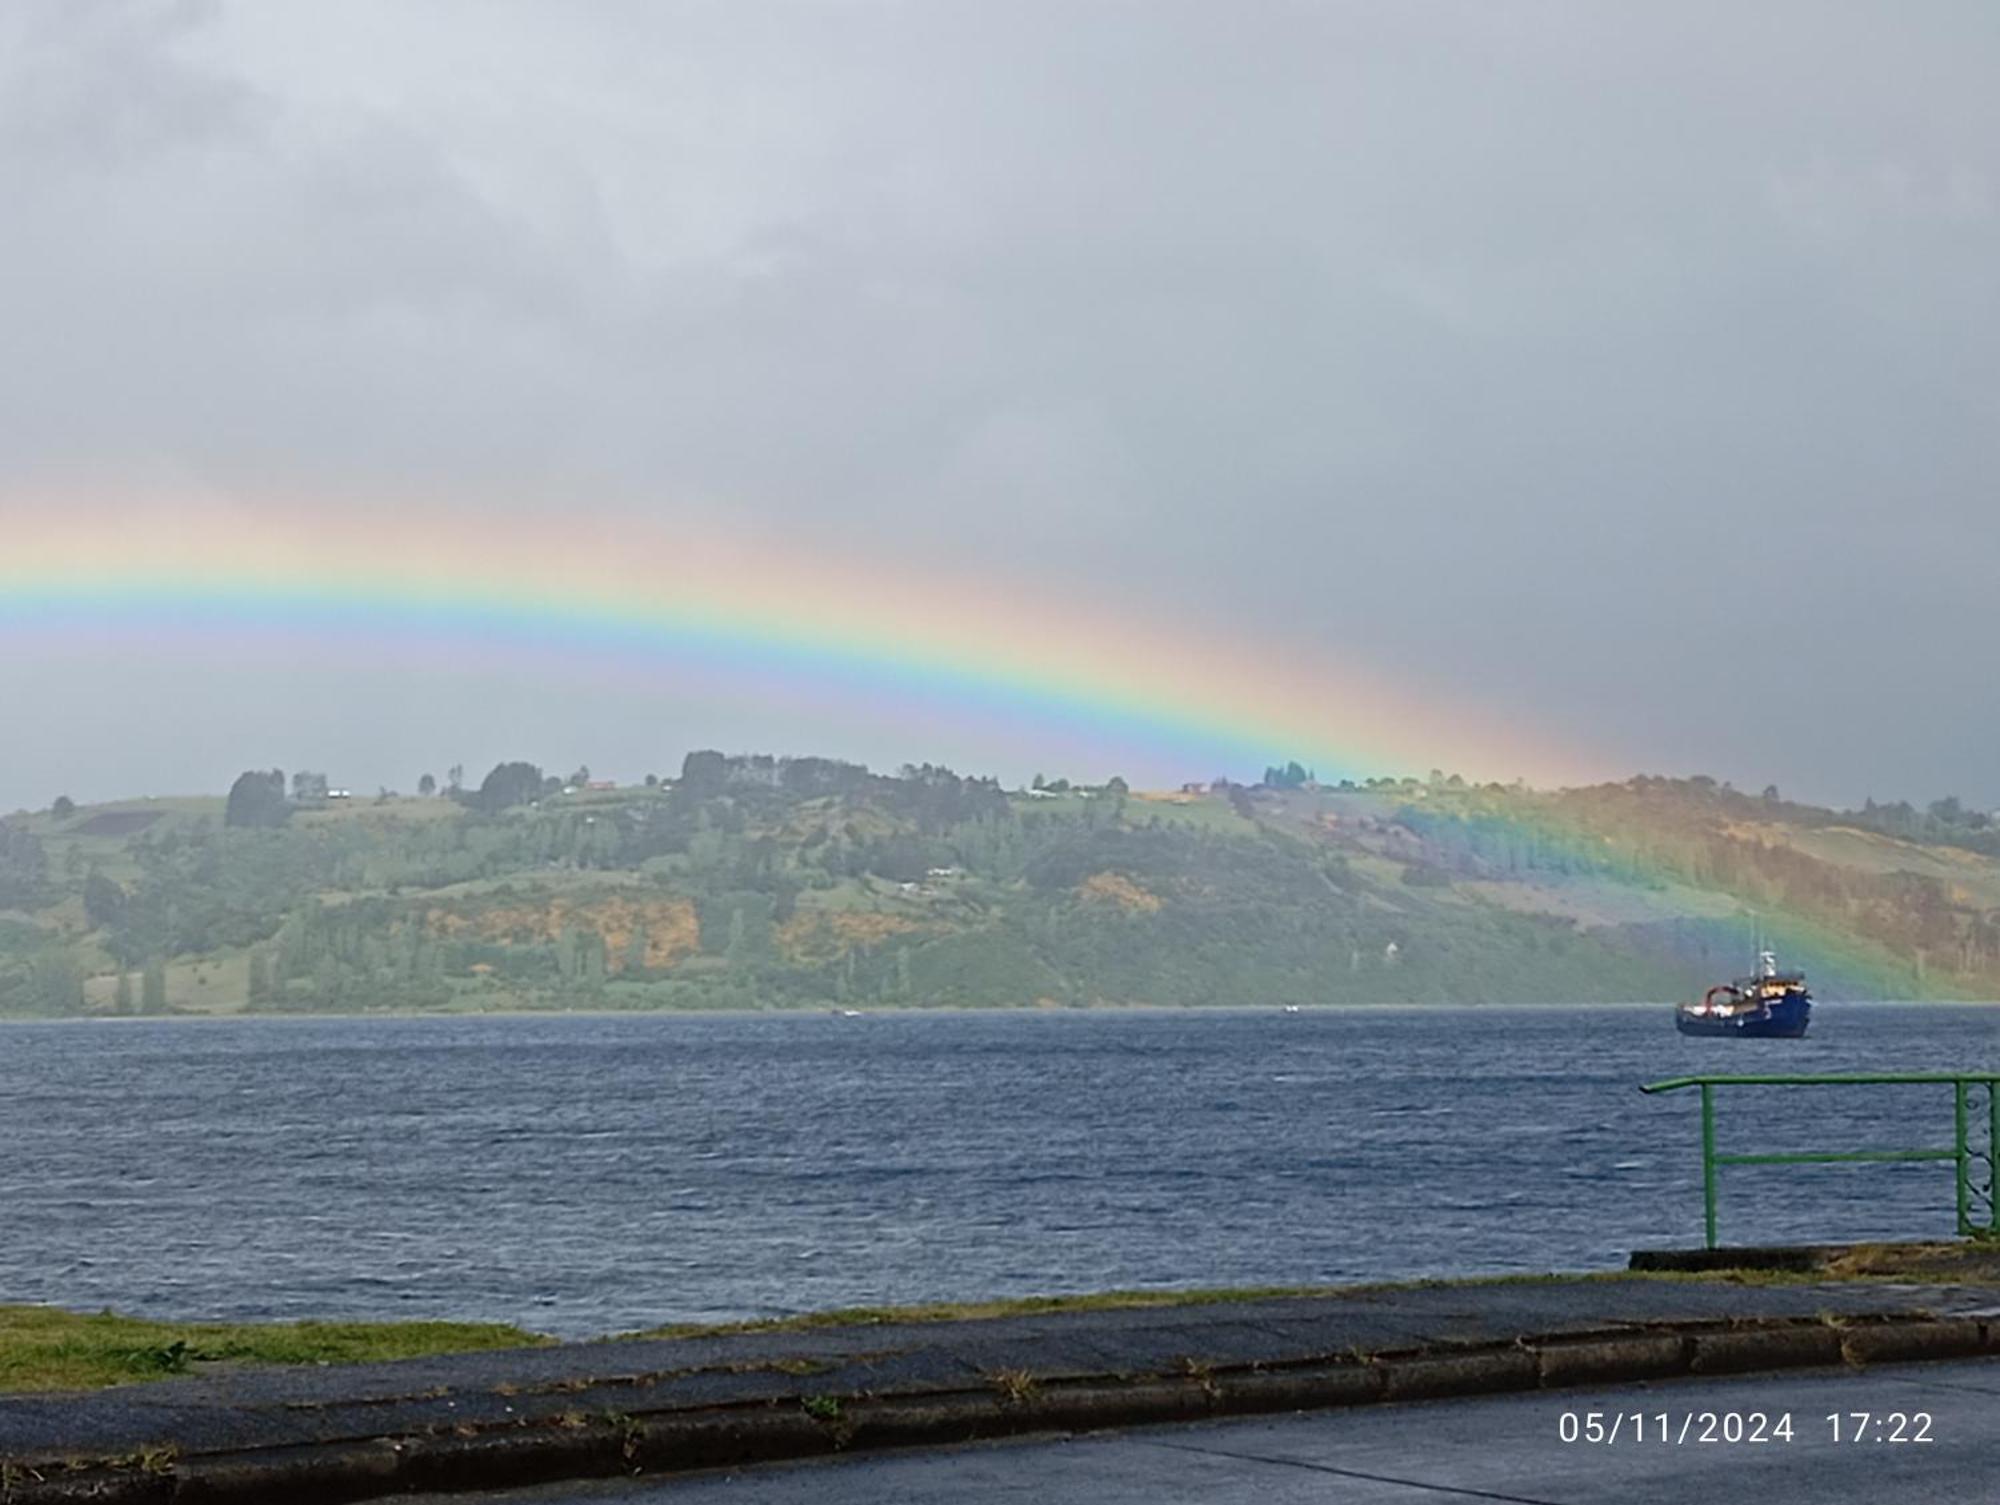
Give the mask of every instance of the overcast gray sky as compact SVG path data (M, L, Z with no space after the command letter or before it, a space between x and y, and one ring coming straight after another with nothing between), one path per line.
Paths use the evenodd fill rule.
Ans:
M7 0L0 13L0 523L59 478L256 500L411 488L561 517L584 496L600 511L978 567L1009 590L1074 595L1372 667L1425 695L1535 722L1634 771L1703 772L1841 802L1947 793L2000 804L2000 514L2000 9L1987 0L1886 3L922 3ZM26 655L0 638L0 805L224 785L242 765L325 766L362 788L515 754L633 776L711 742L1027 773L1044 749L819 718L697 689L662 701L601 684L518 687L389 665L328 676L92 651Z

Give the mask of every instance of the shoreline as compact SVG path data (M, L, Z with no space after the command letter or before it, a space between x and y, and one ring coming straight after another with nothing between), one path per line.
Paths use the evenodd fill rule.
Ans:
M1037 1017L1124 1014L1155 1016L1193 1016L1263 1014L1292 1017L1292 1006L1273 1004L1203 1004L1095 1003L1049 1007L1033 1005L967 1006L878 1005L862 1009L816 1004L767 1008L635 1009L607 1008L503 1008L452 1010L304 1011L241 1010L208 1012L186 1011L147 1015L0 1015L0 1025L121 1025L247 1021L342 1021L596 1018L685 1019L932 1017ZM1297 1016L1432 1013L1533 1013L1670 1011L1676 1005L1672 999L1570 1002L1374 1002L1296 1005ZM2000 1009L1999 999L1814 999L1816 1009Z
M1810 1245L1779 1251L1813 1255L1803 1263L1759 1262L1766 1250L1743 1249L1743 1262L1707 1268L1638 1264L1591 1270L1522 1271L1336 1282L1221 1286L1158 1286L816 1309L734 1320L669 1322L574 1336L547 1333L501 1318L418 1317L241 1319L223 1316L180 1318L51 1302L0 1303L0 1396L21 1389L5 1382L9 1346L37 1325L62 1331L67 1359L95 1329L104 1336L93 1345L126 1370L96 1384L121 1385L164 1379L208 1364L336 1364L527 1348L581 1349L595 1346L987 1322L1101 1312L1168 1313L1277 1301L1359 1301L1429 1292L1496 1293L1556 1286L1579 1288L1651 1285L1723 1286L1751 1290L1820 1286L1830 1280L1858 1286L1939 1282L1978 1286L2000 1285L2000 1253L1972 1240ZM176 1336L185 1339L186 1363L157 1361L171 1349L148 1346ZM202 1344L230 1344L238 1350L227 1355L201 1352Z

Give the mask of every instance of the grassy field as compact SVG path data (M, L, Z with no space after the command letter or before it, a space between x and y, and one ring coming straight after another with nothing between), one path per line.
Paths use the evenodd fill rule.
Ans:
M1962 902L1986 908L2000 907L2000 866L1980 854L1946 846L1920 847L1875 833L1837 826L1818 829L1793 830L1774 827L1772 837L1823 861L1878 875L1912 873L1934 879L1945 886Z
M253 1324L176 1324L103 1313L88 1315L39 1306L0 1306L0 1393L95 1388L160 1379L229 1364L309 1364L352 1363L422 1357L436 1354L541 1345L549 1340L508 1325L433 1322Z
M199 1015L239 1013L247 1003L249 962L247 952L220 953L198 960L175 961L165 967L168 1006L176 1013ZM106 974L85 979L84 994L87 1002L99 1009L108 1009L116 994L116 975Z
M1183 796L1143 796L1130 799L1125 806L1125 819L1130 823L1141 824L1154 820L1167 824L1237 836L1257 833L1257 824L1239 814L1224 800ZM1083 807L1080 800L1075 808Z

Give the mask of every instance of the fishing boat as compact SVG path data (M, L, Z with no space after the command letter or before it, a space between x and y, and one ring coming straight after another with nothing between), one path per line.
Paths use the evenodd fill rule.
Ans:
M1795 1038L1805 1035L1810 1021L1812 999L1802 972L1780 972L1773 951L1760 951L1755 975L1710 988L1699 1003L1680 1004L1676 1010L1676 1029L1683 1035L1764 1038Z

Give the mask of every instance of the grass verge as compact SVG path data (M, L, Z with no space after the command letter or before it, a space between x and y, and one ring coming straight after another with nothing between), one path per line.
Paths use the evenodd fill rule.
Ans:
M401 1359L456 1352L539 1345L550 1341L509 1325L436 1322L237 1324L168 1323L106 1313L82 1314L49 1307L0 1305L0 1392L99 1388L198 1372L220 1364L315 1365Z
M723 1324L676 1324L620 1335L629 1338L677 1338L893 1324L980 1320L1079 1311L1186 1307L1295 1298L1364 1298L1381 1293L1436 1288L1471 1289L1525 1284L1630 1281L1725 1283L1757 1286L1807 1283L1828 1278L1814 1273L1722 1270L1698 1273L1608 1271L1427 1279L1354 1285L1134 1290L970 1302L846 1308Z
M1179 1307L1292 1298L1363 1298L1380 1293L1433 1288L1471 1289L1526 1284L1632 1281L1726 1284L1754 1287L1812 1284L1833 1280L1895 1282L1913 1280L2000 1285L2000 1250L1978 1242L1856 1245L1834 1251L1820 1268L1794 1271L1747 1268L1688 1272L1625 1270L1426 1279L1333 1286L1289 1286L1131 1290L970 1302L846 1308L731 1323L669 1325L622 1335L631 1338L672 1338L894 1324L978 1320L1075 1311Z

